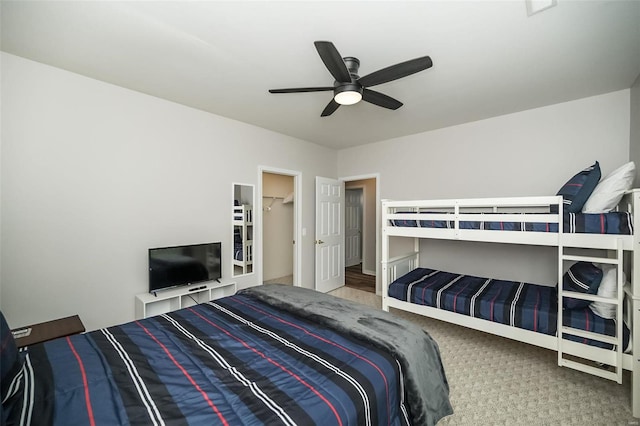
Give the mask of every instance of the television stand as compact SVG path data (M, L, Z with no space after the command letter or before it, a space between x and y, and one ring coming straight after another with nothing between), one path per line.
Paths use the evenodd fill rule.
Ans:
M138 294L135 299L135 315L136 319L141 319L173 311L197 304L206 302L235 294L236 290L236 282L222 282L211 281L206 283L194 286L185 286L169 290Z

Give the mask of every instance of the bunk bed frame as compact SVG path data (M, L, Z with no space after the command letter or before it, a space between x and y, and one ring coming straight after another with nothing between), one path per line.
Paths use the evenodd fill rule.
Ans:
M559 365L579 370L621 383L623 369L632 371L631 404L633 417L640 417L640 246L640 235L588 234L571 233L563 229L563 201L561 196L514 198L396 201L384 200L382 204L382 278L382 306L385 311L395 308L557 351ZM420 266L419 239L439 239L558 247L558 282L562 282L563 274L569 262L582 261L610 264L617 268L618 298L609 298L567 291L558 286L558 324L556 337L440 309L399 300L388 296L389 285L399 277ZM561 300L568 297L591 301L598 301L616 305L616 338L563 326ZM523 226L527 223L542 223L557 224L558 232L508 231L501 230L467 229L461 226L461 222L476 221L482 213L487 213L486 220L520 222ZM640 188L626 192L617 210L630 213L634 224L640 224ZM413 252L390 258L390 241L392 237L414 238ZM564 339L566 334L613 344L616 350L608 350ZM395 226L397 221L422 221L442 221L447 224L442 228ZM623 353L622 334L623 315L630 330L633 345L631 354ZM575 361L574 357L613 367L613 371L599 368L592 364ZM630 282L625 285L623 271Z
M249 229L253 226L253 211L251 206L247 205L233 206L233 217L234 237L235 239L235 231L239 232L242 242L241 252L239 258L234 243L233 266L241 268L241 274L245 274L251 272L251 267L253 264L253 240L249 238L252 234Z

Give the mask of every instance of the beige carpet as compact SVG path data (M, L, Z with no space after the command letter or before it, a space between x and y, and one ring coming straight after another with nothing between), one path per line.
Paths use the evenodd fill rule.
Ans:
M450 396L455 414L440 420L439 425L640 425L640 420L632 417L630 406L630 374L625 372L623 385L570 369L558 367L556 352L465 328L451 324L392 309L392 313L414 322L426 330L438 342L450 387ZM343 287L330 294L381 308L381 296L359 290Z
M293 275L288 275L290 276L286 276L278 278L268 280L263 282L263 284L280 284L293 285Z

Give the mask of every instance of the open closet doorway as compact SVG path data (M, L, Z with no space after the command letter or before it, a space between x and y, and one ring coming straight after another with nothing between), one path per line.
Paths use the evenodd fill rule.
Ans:
M349 268L361 264L363 259L362 256L363 218L363 187L349 188L345 187L345 268Z
M379 174L373 174L342 178L345 184L345 286L375 293L380 294L379 265L379 224L380 210Z
M299 183L300 177L300 172L290 171L265 167L260 167L260 178L261 210L261 261L262 282L286 284L299 286L300 245L297 225L300 221Z

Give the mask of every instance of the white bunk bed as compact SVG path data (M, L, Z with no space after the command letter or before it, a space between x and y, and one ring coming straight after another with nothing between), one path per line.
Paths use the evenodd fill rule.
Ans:
M251 229L253 225L253 211L251 206L247 205L233 206L234 251L233 258L233 266L239 268L238 273L243 274L252 272L253 258L253 241L250 237L252 234Z
M640 236L630 235L573 233L563 227L563 204L561 196L484 199L432 200L414 201L382 201L382 262L383 276L382 303L383 309L396 308L557 351L558 364L622 383L622 369L632 371L632 409L634 417L640 417L640 265L640 247ZM555 336L527 330L428 306L407 302L389 296L389 284L421 265L419 245L421 239L439 239L558 247L558 282L561 283L567 264L582 261L614 265L617 272L618 298L608 298L563 290L562 285L558 285L557 331ZM570 328L563 325L562 299L569 298L608 303L616 306L616 337ZM532 224L551 224L558 232L513 231L482 229L468 229L470 221L476 224L484 222L518 222L524 230ZM640 224L640 188L625 192L617 210L628 212L633 224ZM413 252L390 258L390 241L392 237L405 237L414 239ZM564 339L565 334L612 344L615 350L604 349ZM631 335L631 353L624 353L622 341L623 314ZM595 363L608 365L608 369L598 368ZM623 270L630 283L624 284ZM441 227L430 227L434 222L439 223ZM577 363L575 357L587 361ZM422 258L422 262L428 267L428 261Z

